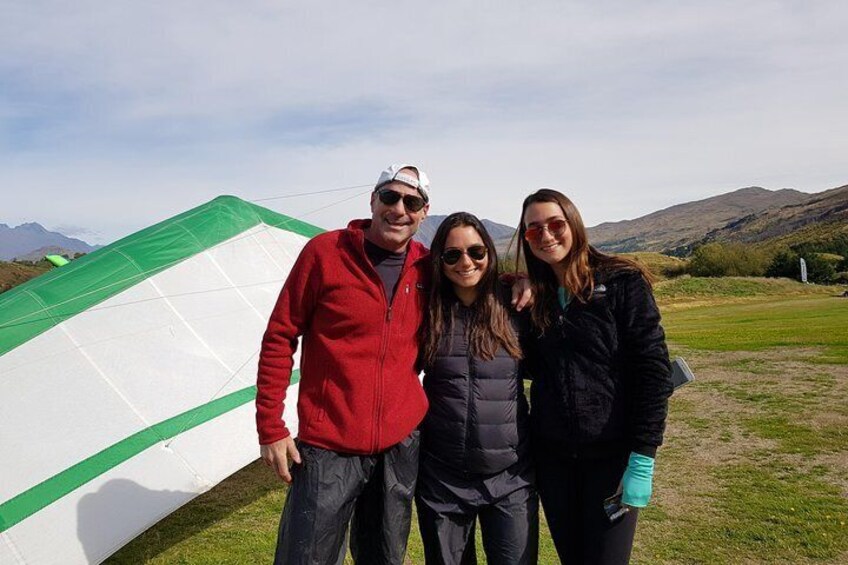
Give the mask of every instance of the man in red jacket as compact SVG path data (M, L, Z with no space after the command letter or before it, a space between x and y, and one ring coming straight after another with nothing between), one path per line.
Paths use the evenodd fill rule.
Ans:
M402 563L405 556L418 463L418 427L428 407L416 368L419 330L427 300L428 274L431 264L427 250L412 238L429 209L429 182L423 171L411 165L393 165L382 172L371 196L371 220L353 220L347 228L318 235L305 245L287 279L272 314L262 343L257 384L256 415L262 459L290 486L280 524L275 563L342 563L345 534L352 517L350 549L357 563ZM299 336L302 340L298 409L298 441L293 440L282 419L283 403L292 376L293 358Z

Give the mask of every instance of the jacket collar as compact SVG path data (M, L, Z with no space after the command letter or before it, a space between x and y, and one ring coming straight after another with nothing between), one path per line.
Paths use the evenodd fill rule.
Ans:
M371 226L371 219L356 219L349 222L346 231L352 239L356 246L364 252L365 231ZM413 239L409 242L407 258L410 264L429 257L429 250L421 243Z

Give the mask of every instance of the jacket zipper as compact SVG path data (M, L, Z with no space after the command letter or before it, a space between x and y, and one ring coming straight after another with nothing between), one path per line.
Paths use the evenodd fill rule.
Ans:
M374 420L372 430L372 447L371 452L376 453L378 448L381 443L381 422L383 402L383 371L385 359L388 351L388 344L390 338L393 306L402 284L405 276L409 269L405 267L400 273L397 284L398 291L394 293L391 304L387 303L386 317L382 336L377 375L375 386L375 397ZM409 295L409 283L405 283L405 287L404 294ZM385 299L385 288L383 294Z
M472 387L474 386L474 373L473 358L470 349L470 344L468 340L468 320L464 316L463 321L462 335L465 342L468 372L468 381L466 403L466 416L465 437L463 454L465 475L468 475L469 461L469 449L471 430L471 403L473 395Z
M386 315L381 338L375 387L375 398L373 407L372 440L371 453L376 453L381 439L381 428L380 424L382 409L383 385L383 369L388 347L392 317L392 305L388 302L385 288L379 275L364 252L364 242L360 242L360 248L362 249L361 258L370 269L371 280L376 283L378 288L382 290L382 294L386 308ZM410 260L408 256L396 283L399 290L404 279L414 264L423 258L420 257ZM410 285L406 282L405 293L409 294ZM394 292L392 303L396 298L398 292Z
M375 397L374 418L372 426L372 447L371 452L375 454L380 443L380 421L382 408L383 380L383 370L385 359L388 349L388 344L392 314L392 306L388 305L386 313L386 322L383 328L377 375L375 386Z

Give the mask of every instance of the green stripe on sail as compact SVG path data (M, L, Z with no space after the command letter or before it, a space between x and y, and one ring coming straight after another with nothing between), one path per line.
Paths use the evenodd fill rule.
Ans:
M19 494L0 505L0 534L92 480L153 446L220 416L254 400L256 392L256 386L250 386L192 409L135 433ZM291 384L299 382L299 370L292 373Z
M231 196L221 196L205 204L142 230L75 260L60 269L55 269L10 290L0 294L0 356L56 325L184 260L232 238L261 223L310 238L324 231L317 227Z

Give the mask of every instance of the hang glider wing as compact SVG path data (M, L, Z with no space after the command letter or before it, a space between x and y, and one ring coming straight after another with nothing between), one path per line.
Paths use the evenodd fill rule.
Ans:
M0 563L98 563L163 517L258 457L253 404L257 358L261 337L280 288L305 241L323 230L226 195L123 239L0 295L0 520ZM286 406L287 425L296 427L295 400L298 392L295 373Z

